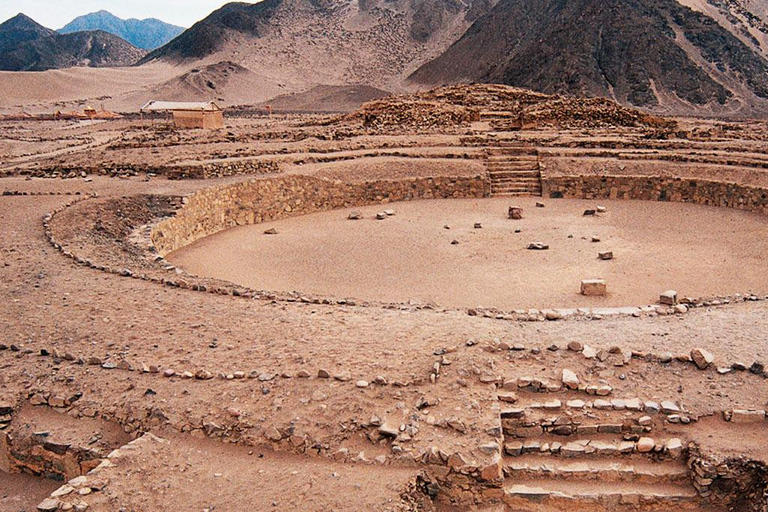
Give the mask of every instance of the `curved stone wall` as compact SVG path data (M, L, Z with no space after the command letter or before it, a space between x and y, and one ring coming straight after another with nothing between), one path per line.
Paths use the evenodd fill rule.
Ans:
M544 195L554 198L645 200L682 202L731 208L768 214L768 189L726 182L684 178L668 178L641 176L558 176L544 179L543 184Z
M401 180L383 180L347 183L299 175L273 177L206 189L185 198L185 204L174 217L158 223L152 233L152 241L159 254L163 256L197 240L234 226L255 224L287 217L340 208L418 199L486 197L489 191L485 176L412 178Z

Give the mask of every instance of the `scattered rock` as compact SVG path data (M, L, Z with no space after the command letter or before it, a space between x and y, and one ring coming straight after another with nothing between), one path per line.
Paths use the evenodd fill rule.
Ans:
M584 211L583 216L595 216L596 214L596 210L590 209L588 209Z
M544 208L545 206L546 205L542 202L538 202L538 200L535 204L536 207L539 208Z
M387 218L387 214L383 212L380 212L376 214L376 219L379 220L384 220Z
M474 229L482 229L482 224L478 222L474 224Z
M562 314L556 311L552 310L548 310L547 312L546 310L545 316L546 320L550 321L554 321L559 320L563 318Z
M527 247L528 250L535 250L539 251L548 250L550 246L541 242L532 242L534 243L530 243Z
M683 447L681 439L675 438L671 438L666 442L665 447L665 451L670 455L676 457L682 454Z
M317 377L322 379L326 379L330 378L330 374L327 370L321 369L318 371Z
M598 258L605 261L614 259L614 255L612 251L603 251L598 253Z
M363 216L361 212L357 211L353 211L349 214L348 219L349 220L358 220L362 219Z
M351 374L348 372L344 371L334 376L335 380L341 381L342 382L346 382L351 380Z
M714 356L709 352L704 349L700 348L696 348L691 351L690 356L691 358L698 368L702 370L707 368L714 360Z
M378 429L378 432L382 435L388 437L397 437L400 432L399 427L385 421Z
M61 503L60 500L53 498L48 498L39 503L36 509L40 512L54 512L58 510Z
M508 210L508 218L514 220L522 220L523 210L521 207L514 206L510 206Z
M653 451L655 446L655 442L652 438L646 437L641 437L637 442L636 448L639 453L647 453Z
M581 342L577 341L570 341L567 346L568 350L576 352L580 352L584 350L584 346Z
M278 232L276 228L271 228L264 231L264 234L269 235L274 235L278 234Z
M567 369L562 369L562 381L563 385L570 389L578 389L580 381L576 373L571 370Z
M275 427L270 427L272 428L267 429L264 435L268 440L275 442L277 442L281 440L283 436L282 435Z

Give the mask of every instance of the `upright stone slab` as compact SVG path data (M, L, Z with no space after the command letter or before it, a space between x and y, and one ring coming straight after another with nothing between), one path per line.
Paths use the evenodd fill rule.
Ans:
M508 212L508 218L514 220L520 220L522 219L523 209L520 207L514 206L510 206Z
M677 292L673 290L668 290L660 295L659 303L666 305L671 305L673 306L677 304Z
M581 281L581 294L585 296L607 296L607 282L603 279L589 279Z

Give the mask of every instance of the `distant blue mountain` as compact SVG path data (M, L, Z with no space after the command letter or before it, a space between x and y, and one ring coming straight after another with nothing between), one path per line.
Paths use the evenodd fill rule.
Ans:
M97 12L78 17L57 32L64 34L81 31L100 30L119 36L140 49L151 50L160 47L173 39L184 31L183 27L172 25L153 18L143 20L133 19L123 20L103 10Z

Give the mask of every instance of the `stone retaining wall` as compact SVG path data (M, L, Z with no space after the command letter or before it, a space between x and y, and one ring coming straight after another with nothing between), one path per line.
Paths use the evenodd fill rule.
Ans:
M543 195L554 198L564 197L582 199L618 199L668 201L692 203L745 210L768 214L768 189L732 183L697 179L667 178L640 176L557 176L543 178Z
M299 175L291 175L245 182L206 189L185 198L185 206L178 211L175 217L161 222L152 231L152 241L160 255L165 255L204 237L235 226L256 224L288 217L333 209L416 199L484 197L488 195L488 186L484 176L416 178L349 183Z

